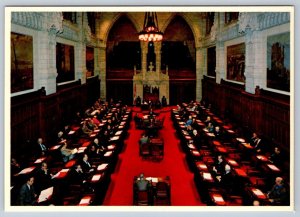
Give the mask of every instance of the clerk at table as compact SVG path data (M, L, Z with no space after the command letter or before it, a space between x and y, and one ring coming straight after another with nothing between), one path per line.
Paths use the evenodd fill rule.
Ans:
M140 191L144 191L148 190L149 184L150 184L149 181L144 178L144 175L145 174L141 173L138 180L136 181L137 189Z

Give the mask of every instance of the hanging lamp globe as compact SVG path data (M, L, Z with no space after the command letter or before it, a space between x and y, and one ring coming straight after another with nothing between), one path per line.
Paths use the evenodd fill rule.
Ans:
M159 32L158 23L156 12L146 12L144 21L143 30L139 32L139 40L144 41L148 41L148 42L152 41L154 42L161 41L163 38L163 34L160 30Z

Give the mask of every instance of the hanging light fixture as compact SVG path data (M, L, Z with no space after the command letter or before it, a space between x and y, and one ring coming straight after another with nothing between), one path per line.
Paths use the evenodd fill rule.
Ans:
M161 41L163 38L163 33L159 31L158 24L158 22L156 12L146 12L144 21L143 30L139 32L139 40L144 41L154 41L152 42Z

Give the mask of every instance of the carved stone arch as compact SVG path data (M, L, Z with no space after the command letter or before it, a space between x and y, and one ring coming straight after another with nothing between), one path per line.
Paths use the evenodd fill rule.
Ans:
M191 19L188 15L187 13L183 13L177 12L179 13L171 13L171 14L168 19L164 22L164 26L163 24L161 31L164 32L166 32L165 31L175 17L178 16L182 17L186 22L190 28L193 34L194 38L195 46L197 47L199 42L198 41L200 40L196 40L200 38L200 30L193 27L197 26L195 25L194 25Z
M112 16L110 24L105 30L105 34L103 36L103 40L105 44L106 44L106 43L108 39L109 34L112 28L115 24L121 17L126 16L131 22L137 31L138 33L138 29L141 27L138 25L138 23L132 14L127 12L123 12L121 13L115 13L113 17Z

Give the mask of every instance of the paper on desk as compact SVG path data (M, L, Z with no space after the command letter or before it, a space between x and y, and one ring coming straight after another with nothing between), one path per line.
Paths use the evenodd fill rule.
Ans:
M203 178L209 180L213 179L212 178L211 174L209 173L204 172L203 174Z
M30 173L33 169L34 171L35 167L29 167L27 168L26 168L19 172L19 174L25 174Z
M104 170L108 165L108 163L104 163L102 164L97 167L97 170Z
M222 196L220 195L213 195L213 197L216 203L217 202L224 202L224 200Z
M93 176L91 180L93 181L97 181L100 180L101 176L101 174L97 174Z
M52 196L53 192L53 187L50 187L42 191L41 192L39 196L38 200L39 204L41 202L47 201L50 196Z
M89 204L90 203L90 199L92 198L88 197L90 198L82 198L79 204L81 205L85 204Z

